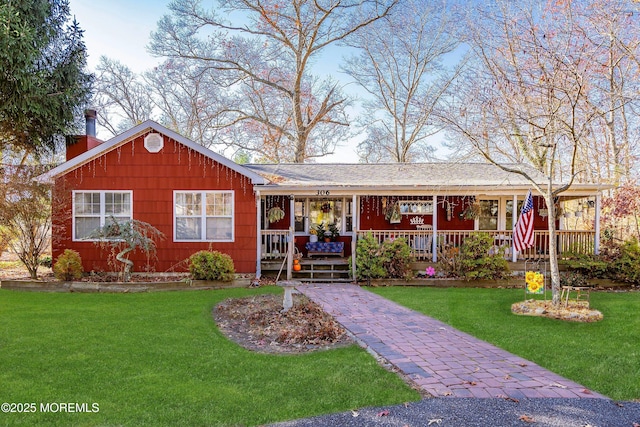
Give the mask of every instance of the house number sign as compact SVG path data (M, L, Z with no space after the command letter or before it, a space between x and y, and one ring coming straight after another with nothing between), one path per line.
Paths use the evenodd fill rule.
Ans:
M317 190L317 195L320 196L328 196L330 195L330 191L328 190Z

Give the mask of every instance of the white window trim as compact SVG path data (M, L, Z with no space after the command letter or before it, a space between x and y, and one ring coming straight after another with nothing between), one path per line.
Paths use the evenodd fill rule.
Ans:
M96 193L100 193L100 227L104 227L107 216L106 213L106 199L105 195L108 193L119 194L129 194L130 198L130 219L134 219L133 204L133 190L72 190L72 197L72 240L74 242L93 242L101 240L99 239L76 238L76 219L77 215L75 209L76 201L76 194Z
M503 225L505 220L504 217L506 211L504 207L504 203L501 196L497 196L493 197L489 196L479 197L477 202L484 201L498 201L498 210L496 215L497 219L496 230L488 230L479 228L479 217L474 218L474 231L489 231L487 232L497 231L501 230L501 225Z
M297 231L293 234L297 236L302 236L309 235L311 229L310 212L310 206L312 201L325 200L338 200L342 201L343 207L341 217L341 223L346 225L346 203L354 201L349 197L334 196L334 197L326 196L328 197L304 197L305 211L305 215L304 219L305 223L305 231ZM355 219L355 214L354 214L356 207L352 205L352 212L351 216L352 220L352 231L344 232L340 230L340 236L353 236L356 228ZM302 197L296 199L296 201L303 201ZM268 222L264 223L268 225Z
M498 200L498 231L510 231L506 229L506 223L507 213L506 206L508 201L513 201L513 196L497 196L493 197L487 196L477 199L480 200ZM479 220L477 217L474 222L474 231L496 231L494 230L479 230ZM516 201L520 202L524 200L524 196L518 196ZM517 213L519 216L519 211Z
M235 242L235 218L236 214L235 199L235 190L173 190L173 242ZM206 239L206 221L207 217L206 212L206 194L230 194L231 198L232 214L229 216L213 216L220 218L231 218L231 238L222 240ZM202 239L177 239L177 229L176 200L177 194L201 194L201 212L199 217L201 222ZM193 216L193 218L197 218L197 216Z

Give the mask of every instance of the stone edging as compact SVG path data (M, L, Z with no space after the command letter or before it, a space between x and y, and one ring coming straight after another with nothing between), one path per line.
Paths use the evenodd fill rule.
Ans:
M201 290L231 288L240 288L249 287L251 283L251 279L237 279L231 282L201 281L202 280L182 281L154 282L65 282L58 281L52 282L48 282L24 280L4 280L0 282L0 289L23 291L48 292L70 292L93 293L133 293L159 291L194 290Z

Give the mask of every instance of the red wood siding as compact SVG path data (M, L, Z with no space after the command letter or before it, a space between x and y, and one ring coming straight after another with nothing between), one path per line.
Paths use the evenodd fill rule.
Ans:
M433 215L402 215L401 223L395 224L391 224L385 219L385 215L383 207L382 197L374 196L370 196L361 198L360 216L360 230L416 230L416 225L411 225L410 220L415 216L421 216L424 220L424 224L429 225L433 225ZM461 197L446 197L449 201L456 205L453 209L453 214L450 221L447 221L446 210L443 204L443 197L438 197L437 211L438 217L438 229L445 230L473 230L474 226L474 220L460 220L458 215L464 208ZM419 197L411 196L386 196L387 202L387 206L392 205L397 201L402 200L413 200L432 201L432 196Z
M163 149L158 153L150 153L143 147L144 134L113 150L56 180L56 188L65 195L66 203L54 207L53 244L54 261L66 248L77 250L81 255L85 271L114 271L107 261L107 254L91 242L72 242L71 190L129 190L133 191L132 206L134 219L149 223L165 234L165 239L157 243L156 259L149 262L150 271L186 271L188 266L185 260L192 254L200 250L212 249L227 253L232 257L237 272L244 273L256 272L256 214L255 197L250 179L212 160L165 136ZM234 194L234 242L173 242L173 190L232 190ZM135 262L135 271L144 271L147 266L147 258L137 250L130 258Z
M287 196L267 196L263 203L263 218L267 214L269 210L276 207L280 207L285 212L285 216L281 220L271 223L266 218L266 224L262 225L263 229L280 230L285 230L289 229L291 220L290 205L290 198Z
M422 216L425 224L433 224L433 215L403 215L400 223L392 224L385 219L382 198L387 198L387 206L391 205L400 200L432 201L432 195L422 197L412 196L371 196L361 198L360 215L360 230L415 230L416 226L409 222L415 216ZM460 215L471 201L470 197L456 196L437 196L437 216L438 220L437 229L442 230L474 230L474 219L460 219ZM547 218L539 215L539 209L546 207L543 198L534 195L534 230L546 230L548 226ZM445 201L452 204L452 214L448 220Z

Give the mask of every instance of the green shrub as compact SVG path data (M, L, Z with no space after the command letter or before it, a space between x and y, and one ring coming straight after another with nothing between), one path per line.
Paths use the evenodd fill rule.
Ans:
M235 279L235 270L233 261L229 255L216 251L205 251L203 250L191 255L189 269L191 274L195 280L224 281L228 282Z
M358 280L368 280L378 278L409 278L413 276L413 272L410 267L410 264L413 260L409 246L404 239L396 239L392 241L386 241L381 244L375 239L371 233L367 233L364 237L358 239L356 250L356 271Z
M465 239L460 248L460 258L459 262L462 275L467 280L492 280L503 279L509 276L509 269L507 260L505 258L505 248L496 247L494 244L494 237L487 233L475 233Z
M609 265L610 274L611 278L618 280L635 284L640 284L640 247L637 240L634 238L623 243L620 248L620 256Z
M587 278L605 278L609 276L609 262L595 255L566 253L562 256L566 259L560 260L560 264L567 266L571 270L584 276Z
M53 267L54 276L59 280L68 281L81 278L83 274L83 270L81 258L78 252L66 248L65 251L58 257L54 266Z
M447 255L439 259L439 268L450 276L462 278L466 280L494 280L507 278L510 274L507 260L505 258L505 248L501 248L494 245L494 239L489 233L475 233L465 239L461 245L457 248L453 247L447 248L442 251L443 255Z
M560 262L569 268L572 273L576 273L588 278L605 278L635 284L640 284L640 247L636 239L632 239L620 244L613 244L610 242L603 250L602 255L577 255L569 253L563 254L567 258Z
M382 252L380 245L370 232L363 237L358 239L356 249L356 266L357 280L368 280L376 278L381 278L386 276L386 271L384 268L381 256ZM349 264L351 267L352 263L350 258Z
M410 265L413 260L410 248L405 239L399 238L392 241L384 241L381 248L382 250L381 258L383 265L383 267L386 272L386 277L393 278L401 278L408 279L414 276Z

